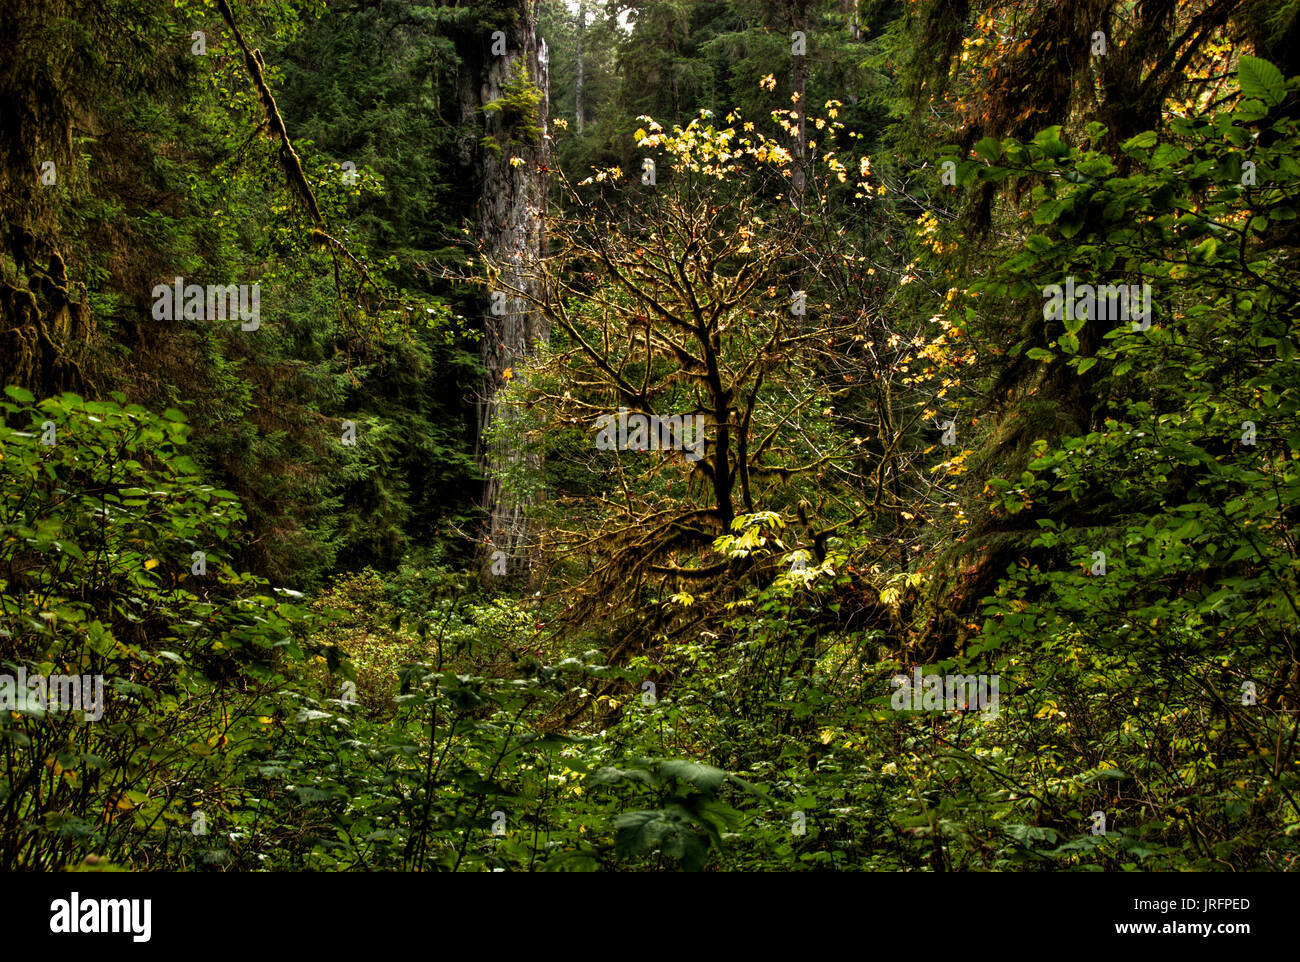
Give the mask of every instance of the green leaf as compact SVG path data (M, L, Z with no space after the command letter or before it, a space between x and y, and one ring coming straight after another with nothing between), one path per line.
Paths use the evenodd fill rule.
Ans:
M1070 238L1078 234L1084 225L1084 219L1081 212L1071 206L1062 213L1064 214L1057 223L1058 230L1063 237Z
M1035 842L1045 841L1049 843L1055 843L1059 835L1053 828L1031 826L1019 823L1013 823L1006 826L1007 835L1024 845L1031 846Z
M673 776L702 790L715 791L719 788L726 777L726 773L720 769L685 760L671 759L660 763L660 773L665 776Z
M1244 96L1257 98L1274 107L1281 102L1285 94L1285 80L1280 69L1266 59L1243 54L1239 59L1238 78Z
M1107 126L1097 121L1090 121L1085 127L1085 133L1089 140L1095 143L1104 137L1108 130Z
M708 850L703 838L697 833L689 830L681 809L676 807L670 810L644 810L626 813L615 818L615 852L621 855L646 854L657 850L668 856L681 858L686 871L697 871L704 866Z
M1148 149L1154 147L1159 137L1155 131L1145 131L1136 135L1123 143L1120 148L1127 152L1132 149L1139 148L1144 148Z
M642 769L622 769L611 766L600 768L588 778L588 785L610 785L625 781L634 781L649 785L654 783L650 773Z
M1035 145L1044 146L1050 143L1059 141L1062 128L1061 125L1053 125L1037 132L1032 141Z
M1034 224L1039 225L1054 222L1069 205L1069 199L1053 199L1038 207L1034 215Z
M329 792L314 788L305 786L295 789L294 793L300 801L306 803L326 801L334 796Z
M1151 164L1152 168L1162 168L1181 161L1188 156L1188 152L1185 148L1172 144L1164 143L1157 146L1152 155Z

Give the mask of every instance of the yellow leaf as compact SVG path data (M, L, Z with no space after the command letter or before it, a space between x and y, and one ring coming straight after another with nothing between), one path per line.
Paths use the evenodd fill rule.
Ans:
M145 570L151 570L159 565L159 560L155 558L152 558L145 561L144 566Z

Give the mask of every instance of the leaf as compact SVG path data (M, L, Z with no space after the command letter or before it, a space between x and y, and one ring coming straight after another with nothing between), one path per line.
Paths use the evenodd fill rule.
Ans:
M1269 61L1262 58L1246 55L1239 57L1238 78L1243 94L1248 97L1257 98L1274 107L1281 102L1285 94L1285 80L1280 69Z
M85 557L82 550L76 543L65 540L54 541L54 543L59 549L79 561L83 561Z
M1062 128L1061 125L1052 125L1036 133L1032 141L1035 145L1046 146L1051 143L1059 141Z
M634 781L649 785L654 783L650 773L642 769L622 769L608 765L596 771L588 778L588 785L610 785L625 781Z
M1123 143L1120 148L1126 151L1136 148L1144 148L1148 149L1153 147L1157 144L1158 136L1156 132L1148 130L1138 134Z
M1248 124L1259 120L1267 116L1268 109L1264 103L1256 98L1244 98L1237 106L1234 116L1239 122Z
M672 759L660 763L660 773L665 776L673 776L702 790L715 791L720 787L726 777L726 773L720 769L689 761Z
M1097 781L1104 780L1126 781L1132 778L1126 771L1111 767L1102 767L1095 770L1083 774L1080 780L1082 784L1089 784Z
M614 823L616 829L615 846L618 854L640 854L653 850L666 833L672 830L661 810L641 810L620 815L615 818Z
M1183 147L1172 144L1165 143L1159 145L1152 154L1151 167L1156 168L1162 168L1181 161L1188 156L1188 151Z
M1063 237L1070 238L1078 234L1084 225L1084 220L1081 212L1072 206L1064 212L1058 223L1058 230Z
M770 797L762 788L735 775L728 775L727 778L728 783L734 785L747 792L765 800L771 801Z
M126 792L117 800L117 808L120 810L130 810L147 800L148 796L138 791L131 790Z
M35 399L34 395L27 389L14 385L5 386L5 393L12 398L22 403L33 403Z
M615 849L618 854L644 854L658 850L669 856L681 858L685 871L698 871L704 866L708 850L703 838L695 832L689 830L683 816L687 813L675 807L670 811L655 810L630 812L616 817L614 824L616 828Z
M1007 834L1018 842L1027 846L1031 846L1033 842L1044 841L1054 844L1059 835L1053 828L1032 826L1017 823L1013 823L1006 826Z
M300 801L306 803L326 801L333 797L331 793L323 790L305 786L294 789L294 793Z
M1038 225L1054 222L1070 204L1069 200L1059 198L1048 201L1039 207L1034 214L1034 223Z
M1080 360L1077 369L1078 374L1082 375L1092 368L1098 362L1098 358L1094 357L1085 357Z

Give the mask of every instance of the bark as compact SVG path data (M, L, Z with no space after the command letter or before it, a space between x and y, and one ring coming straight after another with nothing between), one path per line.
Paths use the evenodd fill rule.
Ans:
M100 24L100 12L88 4L59 1L4 3L4 28L0 35L0 387L11 384L27 388L42 398L66 390L87 391L80 361L96 327L83 284L69 284L62 254L54 193L75 171L72 132L75 119L90 115L92 106L83 96L83 87L69 81L90 67L77 59L77 47L53 56L38 44L45 24L67 20L92 33ZM53 163L54 184L44 182L45 161ZM119 55L113 48L106 58Z
M803 55L793 55L792 83L796 96L795 108L798 114L797 126L798 132L793 154L795 161L792 177L792 199L797 209L803 210L805 201L807 168L807 133L806 122L808 110L806 99L806 73ZM789 7L791 30L803 32L807 43L807 21L805 0L794 0Z
M538 533L527 509L534 499L507 490L501 476L520 466L540 472L540 456L525 452L520 431L508 430L520 414L501 402L500 393L511 379L523 377L536 347L549 339L549 323L512 290L538 294L533 262L546 252L544 220L549 162L548 108L549 104L548 56L545 43L536 37L536 0L512 0L498 29L505 34L505 53L493 53L493 29L465 32L456 39L462 62L458 79L463 130L481 130L479 142L462 141L462 154L473 152L480 176L477 215L480 249L485 259L499 269L490 288L506 293L505 314L492 314L490 293L484 301L484 335L480 347L486 374L479 402L479 458L486 475L483 503L488 527L479 549L484 572L491 572L495 551L503 551L507 576L525 575L532 570ZM521 79L535 86L540 98L535 107L518 109ZM493 438L487 433L500 423L508 428ZM487 107L500 101L499 109Z
M579 135L583 134L584 118L584 66L582 42L586 24L586 7L585 0L580 0L579 4L576 41L576 70L575 93L575 133Z

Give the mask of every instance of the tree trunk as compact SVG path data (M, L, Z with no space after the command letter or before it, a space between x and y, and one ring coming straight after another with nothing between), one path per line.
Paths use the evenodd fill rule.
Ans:
M584 118L584 68L582 44L586 18L586 7L585 0L580 0L578 10L578 16L576 38L576 70L575 93L575 133L580 136L583 132Z
M806 98L806 76L804 55L795 54L793 58L792 81L796 97L795 108L798 114L797 123L797 139L793 150L795 162L792 180L792 199L797 209L804 210L807 170L807 129L806 124L808 109ZM807 43L807 21L805 0L794 0L789 9L792 32L802 32Z
M479 403L479 457L486 476L483 503L488 527L480 546L480 561L486 574L516 576L527 575L532 568L538 534L527 510L534 499L510 492L502 481L514 468L540 470L540 456L526 452L522 431L508 427L519 421L519 412L501 402L500 393L510 380L523 377L535 348L549 339L549 324L515 292L537 293L533 262L546 251L545 218L549 155L548 111L549 105L548 55L545 43L536 37L536 0L510 0L498 31L463 32L456 40L461 58L459 84L462 130L483 132L477 143L462 142L462 154L475 150L480 183L477 217L482 255L499 270L484 303L484 333L480 348L486 374ZM528 91L540 97L532 104Z

